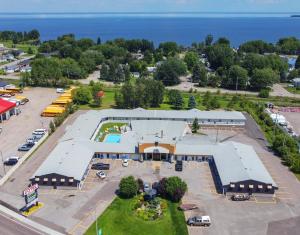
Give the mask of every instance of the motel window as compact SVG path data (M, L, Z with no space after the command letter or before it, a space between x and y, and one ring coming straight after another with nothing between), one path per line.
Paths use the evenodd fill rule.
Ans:
M35 180L37 183L40 179L39 178L35 178Z
M244 185L242 184L240 184L240 188L244 188Z
M59 181L64 182L65 182L65 179L62 179Z
M54 179L53 177L52 182L56 182L57 181L55 177Z
M235 184L230 184L230 187L233 188L235 187Z
M262 185L258 185L259 190L260 189L263 189L263 186Z
M48 181L48 178L46 178L42 179L46 182Z
M69 179L70 184L71 183L74 182L74 179Z
M249 188L252 189L254 188L254 185L249 185Z
M270 185L267 186L268 189L272 189L272 186Z

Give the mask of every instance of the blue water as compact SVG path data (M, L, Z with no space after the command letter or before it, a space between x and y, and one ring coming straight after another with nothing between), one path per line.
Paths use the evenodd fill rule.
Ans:
M121 137L121 135L119 134L108 134L105 138L104 142L107 143L120 143Z
M57 36L68 33L74 33L78 38L87 37L95 39L99 36L104 41L122 37L127 39L138 38L143 38L151 40L157 45L161 42L166 41L174 41L186 46L194 42L199 42L203 40L207 34L213 34L215 38L223 36L229 38L235 47L248 40L262 39L268 42L276 42L280 37L294 36L300 38L300 18L292 18L288 16L291 14L259 14L255 15L249 14L238 14L234 15L226 14L168 14L164 15L156 14L0 14L0 30L28 31L34 28L38 29L41 33L41 40L55 39Z

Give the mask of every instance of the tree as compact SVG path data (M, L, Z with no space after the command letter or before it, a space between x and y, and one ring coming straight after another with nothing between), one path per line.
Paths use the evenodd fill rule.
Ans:
M89 88L87 87L81 87L77 89L76 89L74 93L73 98L74 103L79 104L89 104L93 97L91 92Z
M199 123L197 118L195 118L192 124L192 133L197 133L199 129L200 128Z
M85 78L87 74L85 72L74 59L68 58L64 59L62 59L60 60L61 64L61 68L62 74L63 76L68 78L71 79L81 79Z
M177 95L175 97L174 104L173 104L175 109L178 110L182 109L184 104L184 101L182 96L181 93L177 93Z
M215 45L207 47L206 49L206 53L208 58L209 63L210 63L212 68L215 69L219 68L220 67L228 68L233 65L235 57L235 55L233 51L229 46L222 44L215 44Z
M213 109L217 109L221 107L219 106L221 106L219 101L217 97L215 96L211 98L209 102L209 105L207 107L208 110Z
M270 44L264 41L260 40L255 40L253 41L249 41L242 44L239 48L239 52L253 53L262 54L267 53L271 53L275 51L275 48L273 44Z
M184 61L186 63L188 70L192 71L194 67L198 62L199 64L199 56L196 52L190 51L188 52L187 52L185 56Z
M31 55L35 53L34 52L32 48L33 47L29 47L27 53Z
M214 43L217 44L222 44L228 46L230 46L230 42L227 38L223 37L221 37Z
M187 69L184 63L180 60L173 58L171 58L160 65L157 69L157 71L154 76L156 80L162 81L163 84L167 86L170 86L175 85L180 83L179 75L180 76L186 74L186 71Z
M268 89L261 89L258 95L260 98L268 98L269 96L270 90Z
M49 127L51 131L51 133L54 133L56 128L55 127L54 123L53 122L52 120L49 125Z
M300 48L300 42L297 38L293 37L290 37L286 38L282 38L277 42L277 46L280 53L287 54L297 54L299 52Z
M98 36L96 44L99 45L101 45L101 38L99 37Z
M188 107L189 109L193 109L196 108L197 105L196 100L194 96L190 96L189 99L188 103Z
M210 46L212 44L213 40L213 35L210 34L206 36L205 40L205 44L206 46Z
M176 42L163 42L165 43L160 43L159 48L162 52L164 56L173 56L177 53L179 52L179 48Z
M207 86L208 81L207 76L207 72L205 68L202 64L198 63L194 66L192 74L192 81L194 82L198 82L200 87L201 86L203 87Z
M264 68L266 69L256 69L254 70L252 78L250 80L251 87L254 89L259 90L266 88L273 85L274 83L279 82L279 75L269 68Z
M126 198L130 198L134 197L137 193L139 188L138 183L134 178L133 176L127 176L129 177L122 178L119 185L119 192L120 196Z
M300 69L300 56L298 56L296 61L295 66L296 69Z
M100 107L102 102L102 98L99 93L102 91L103 91L103 84L99 82L95 82L97 83L92 83L91 86L91 90L94 101L96 106L99 107Z
M184 195L187 190L187 185L183 180L176 176L172 177L167 178L165 185L166 188L165 189L167 196L171 201L175 202L179 202Z
M222 81L222 86L226 88L235 89L239 90L240 89L244 90L245 89L246 89L248 81L248 74L247 70L243 68L238 65L234 65L232 66L231 66L228 72L227 76L224 77Z

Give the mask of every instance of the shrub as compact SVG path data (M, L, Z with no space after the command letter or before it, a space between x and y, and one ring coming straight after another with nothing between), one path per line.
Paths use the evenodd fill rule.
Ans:
M164 178L159 182L158 189L157 189L160 196L164 198L166 198L174 202L179 202L184 195L187 190L187 184L182 180L178 177L175 176L175 177Z
M119 185L119 192L121 197L126 198L131 198L137 194L138 190L138 183L134 178L133 176L129 176L129 177L122 178Z
M260 98L268 98L269 96L269 91L270 93L269 89L261 89L258 95Z

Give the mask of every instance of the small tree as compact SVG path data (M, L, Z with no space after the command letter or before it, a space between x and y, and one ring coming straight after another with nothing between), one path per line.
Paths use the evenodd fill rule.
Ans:
M193 109L196 108L197 105L196 100L194 96L190 96L189 99L188 103L188 107L189 109Z
M129 177L122 178L119 185L119 190L120 196L126 198L130 198L134 197L137 193L139 188L138 182L135 180L133 176L129 176Z
M172 177L167 178L165 186L166 186L166 192L169 199L174 202L179 202L184 195L187 190L187 185L183 180L176 176Z
M93 97L92 98L92 94L89 88L87 87L81 87L76 90L75 89L74 96L74 103L79 104L87 104L91 101Z
M197 118L195 118L192 125L192 133L197 133L199 129L200 128L199 123Z
M182 95L179 93L178 92L175 98L174 103L174 105L173 103L175 109L179 110L183 108L184 102Z
M260 98L268 98L269 96L270 90L268 89L261 89L258 95Z
M55 128L56 129L54 124L52 120L49 125L50 131L51 129L51 134L55 132Z

